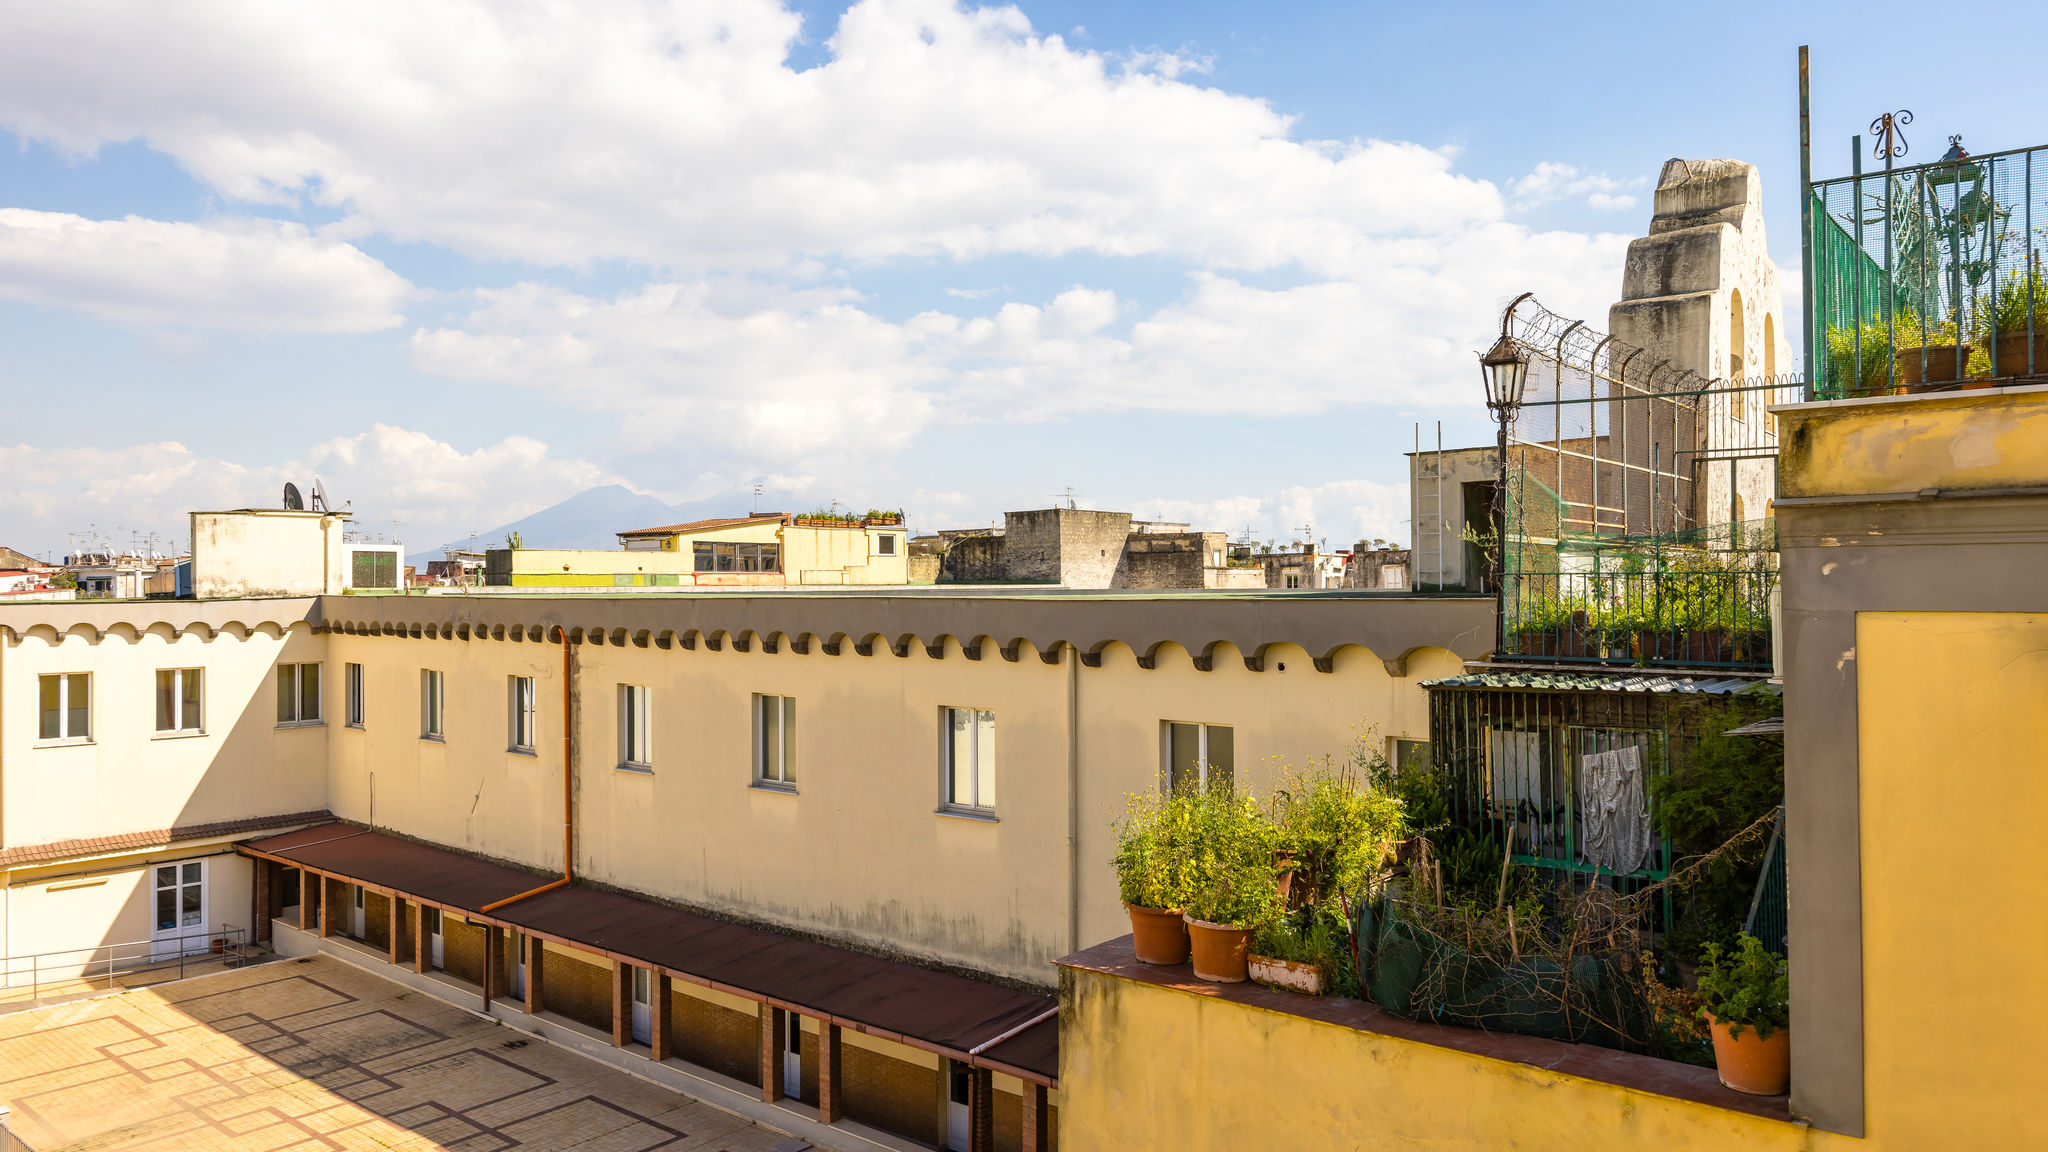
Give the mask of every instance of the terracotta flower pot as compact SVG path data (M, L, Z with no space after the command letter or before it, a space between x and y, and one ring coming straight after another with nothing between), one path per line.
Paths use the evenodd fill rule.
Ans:
M1947 384L1964 378L1971 349L1969 344L1898 348L1896 359L1899 386L1902 391L1922 391L1926 385ZM1925 356L1924 375L1922 360L1923 352Z
M1186 915L1194 972L1198 978L1215 983L1245 982L1248 977L1248 943L1253 930L1202 921Z
M1996 360L1995 371L2001 377L2017 377L2027 374L2030 348L2027 333L2023 330L1998 334L1995 343ZM2033 337L2031 352L2035 374L2048 373L2048 328L2037 327Z
M1135 954L1141 962L1163 965L1175 965L1187 962L1190 946L1189 932L1182 913L1176 910L1162 910L1126 903L1133 932Z
M1311 996L1322 995L1324 988L1322 969L1314 964L1288 961L1251 954L1247 954L1247 967L1250 978L1261 983L1275 985Z
M1709 1016L1709 1021L1720 1082L1730 1089L1747 1094L1763 1096L1784 1095L1789 1088L1789 1028L1777 1028L1768 1039L1760 1039L1755 1028L1745 1026L1739 1039L1730 1037L1730 1027Z

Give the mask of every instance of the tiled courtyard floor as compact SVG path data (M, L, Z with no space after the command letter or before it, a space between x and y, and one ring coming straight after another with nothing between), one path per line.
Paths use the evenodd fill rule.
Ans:
M334 1149L575 1150L579 1152L769 1152L787 1136L484 1020L328 957L269 963L231 973L0 1017L0 1101L12 1106L14 1130L37 1152Z

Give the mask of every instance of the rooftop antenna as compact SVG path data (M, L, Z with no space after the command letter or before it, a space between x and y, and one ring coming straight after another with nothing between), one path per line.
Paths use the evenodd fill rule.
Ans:
M283 509L288 510L304 510L304 503L299 489L294 483L286 482L283 491Z
M763 494L764 488L763 483L756 481L751 485L752 499L750 503L750 516L758 513L758 505L759 499Z
M322 512L330 511L329 502L322 481L316 476L313 481L310 493L310 506L312 510Z
M1065 499L1065 506L1069 511L1077 508L1075 493L1071 486L1067 486L1062 494L1055 494L1055 508L1059 507L1059 501Z

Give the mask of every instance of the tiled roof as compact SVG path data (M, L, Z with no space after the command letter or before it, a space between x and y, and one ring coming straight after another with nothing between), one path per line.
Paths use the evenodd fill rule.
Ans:
M621 537L655 535L671 535L709 529L771 521L781 521L784 517L784 513L762 513L749 516L720 518L620 532L615 534Z
M243 833L286 828L292 825L331 821L334 817L326 810L313 811L193 825L91 838L85 838L22 846L0 850L0 869L41 861L161 847L180 842Z
M1633 669L1626 672L1487 671L1423 682L1424 688L1517 689L1521 690L1726 695L1749 690L1779 695L1779 687L1754 678L1700 676L1684 674L1662 674Z

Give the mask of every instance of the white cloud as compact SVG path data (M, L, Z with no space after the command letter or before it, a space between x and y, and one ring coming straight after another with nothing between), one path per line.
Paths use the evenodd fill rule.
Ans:
M317 238L299 224L253 219L213 221L202 224L130 218L102 221L61 213L0 207L0 297L80 310L123 324L147 327L178 325L256 332L289 331L337 333L365 332L396 326L412 289L406 281L350 244Z
M1225 531L1233 540L1241 537L1248 528L1254 541L1273 541L1285 546L1313 537L1319 546L1332 550L1350 549L1360 539L1383 538L1402 548L1409 544L1407 484L1383 484L1367 480L1338 480L1315 485L1294 485L1268 495L1235 495L1204 501L1169 499L1140 500L1136 506L1140 517L1187 522L1197 531Z
M306 487L319 476L337 507L346 500L364 531L391 532L393 521L410 548L424 552L457 537L525 516L595 484L617 482L617 478L589 462L550 456L544 443L516 436L466 452L420 432L377 423L368 431L307 446L298 460L278 465L248 466L203 455L175 441L112 447L0 446L0 507L7 510L8 545L60 554L70 533L94 529L120 547L129 544L128 533L157 533L160 548L179 551L186 546L190 510L277 506L285 480Z
M1508 185L1515 212L1524 211L1563 199L1583 196L1588 207L1602 211L1622 211L1634 208L1638 200L1623 190L1643 187L1647 180L1642 176L1621 181L1604 173L1587 173L1570 164L1551 161L1539 162L1533 171Z

